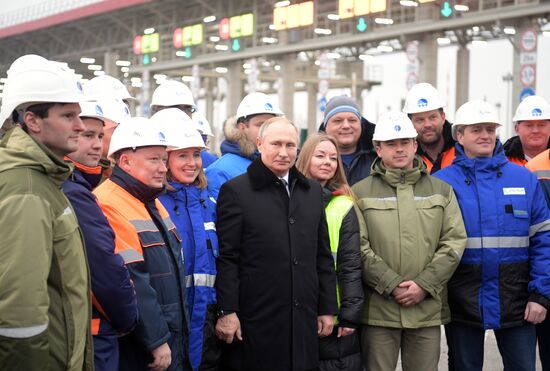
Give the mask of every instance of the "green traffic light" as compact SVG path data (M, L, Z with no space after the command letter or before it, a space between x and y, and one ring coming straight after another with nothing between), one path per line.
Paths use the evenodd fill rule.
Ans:
M443 17L447 18L451 16L453 11L453 10L448 1L445 1L440 11L443 16Z
M190 47L186 47L184 52L184 56L186 59L190 59L192 56L191 48Z
M364 18L362 17L360 17L356 26L356 29L360 32L364 32L366 31L368 26Z
M240 50L241 47L238 39L234 39L231 47L232 51L236 52Z
M148 54L145 54L143 57L143 63L144 65L148 65L150 62L150 58Z

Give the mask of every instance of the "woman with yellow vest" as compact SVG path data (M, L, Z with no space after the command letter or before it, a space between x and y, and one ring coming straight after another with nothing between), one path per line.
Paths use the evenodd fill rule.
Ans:
M354 197L350 187L347 183L336 140L331 136L324 133L316 133L309 137L303 145L296 166L305 176L319 181L323 187L325 199L325 209L329 234L331 250L335 261L338 285L339 312L336 325L331 336L320 339L319 346L320 365L318 369L322 371L335 370L362 371L359 340L356 330L358 326L363 302L363 293L361 277L360 239L358 222L354 209Z

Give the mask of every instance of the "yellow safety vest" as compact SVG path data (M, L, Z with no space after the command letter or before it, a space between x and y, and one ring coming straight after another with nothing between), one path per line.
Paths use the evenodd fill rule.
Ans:
M327 224L328 228L330 245L333 258L336 266L337 258L337 253L339 245L340 229L344 218L353 206L353 202L352 198L346 195L340 195L332 198L329 202L325 209ZM339 287L337 284L337 291L338 307L340 307L340 296ZM336 323L338 323L337 316L335 317Z

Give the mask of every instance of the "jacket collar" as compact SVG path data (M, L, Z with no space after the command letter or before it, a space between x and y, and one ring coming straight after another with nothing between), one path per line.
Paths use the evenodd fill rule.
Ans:
M267 168L261 160L261 158L256 158L250 165L247 170L247 172L250 178L252 187L255 190L259 190L279 181L279 179L271 170ZM292 189L295 185L303 187L305 189L309 189L310 185L306 177L297 170L295 166L292 166L289 171L289 185Z
M526 160L522 145L519 136L513 136L506 141L503 145L503 148L506 156L510 158L514 158L522 160ZM550 138L547 145L547 148L550 148Z
M153 201L164 191L165 187L160 188L156 188L150 187L128 174L117 165L115 165L110 179L115 183L124 189L128 192L133 196L144 203L148 202Z
M71 176L71 180L86 187L87 189L91 190L98 186L102 179L102 170L101 166L89 167L75 161L68 157L65 157L65 161L74 164L75 168Z
M372 169L372 174L375 176L379 176L391 186L396 187L400 184L405 184L410 185L414 184L419 180L423 173L428 174L426 166L422 159L417 154L413 161L413 168L404 170L398 169L389 169L385 167L380 158L377 158L373 164Z
M226 139L221 143L220 148L222 155L228 154L232 154L237 155L241 157L252 159L259 157L259 153L257 150L250 156L245 155L242 151L241 148L237 142L235 141L228 140Z
M37 141L25 132L20 127L14 127L3 137L0 143L0 173L4 171L16 168L29 168L47 175L57 186L61 187L62 183L68 179L73 169L73 165L65 163L62 159L58 158L52 151L43 144Z
M453 163L464 168L470 169L473 171L480 171L484 170L489 171L496 171L500 174L500 170L505 164L509 162L504 152L501 142L497 139L494 151L492 157L474 158L468 158L465 154L463 146L457 142L455 146L456 155Z

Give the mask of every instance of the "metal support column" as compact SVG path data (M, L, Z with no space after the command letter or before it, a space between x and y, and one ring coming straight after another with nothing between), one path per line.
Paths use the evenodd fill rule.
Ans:
M280 107L287 117L292 120L294 113L294 93L295 71L295 54L286 54L280 64L281 67L280 74L282 77L279 81L281 82L281 86L279 86L279 97Z
M427 82L435 86L437 85L437 73L438 51L437 37L433 34L427 34L420 40L419 47L419 53L418 57L419 63L419 82Z
M307 92L308 96L307 100L308 104L307 109L307 124L308 136L316 132L319 125L318 118L317 119L318 113L317 97L318 91L318 84L312 83L307 83Z
M237 108L243 97L243 82L241 79L242 61L235 61L230 64L228 69L227 78L228 85L227 100L227 110L228 114L232 115L236 113Z
M469 95L469 81L470 53L466 46L467 45L459 45L456 58L457 62L456 77L456 88L455 107L458 108L463 104L468 101Z

